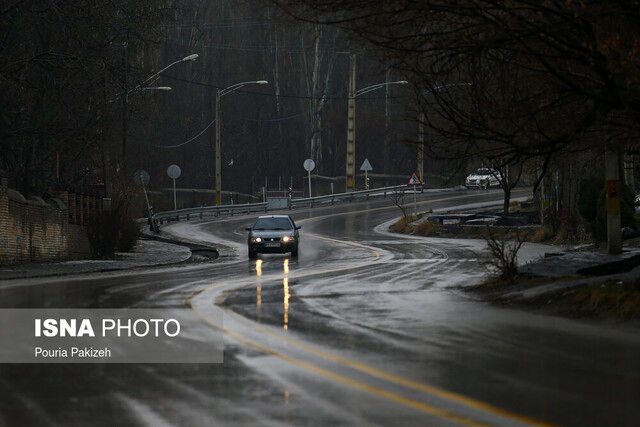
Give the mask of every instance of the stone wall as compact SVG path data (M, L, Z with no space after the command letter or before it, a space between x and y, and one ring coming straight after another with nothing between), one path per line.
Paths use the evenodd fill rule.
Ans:
M60 193L59 198L46 201L38 197L32 197L27 200L20 193L8 188L6 178L1 178L0 183L0 265L31 262L54 261L85 258L90 257L91 251L87 236L87 225L98 212L100 199L67 192Z

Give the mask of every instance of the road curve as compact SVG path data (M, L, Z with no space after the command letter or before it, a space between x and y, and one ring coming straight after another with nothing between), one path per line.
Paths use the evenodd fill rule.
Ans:
M188 231L204 240L212 238L238 250L238 255L213 264L158 269L128 274L101 274L72 278L38 279L0 284L0 304L4 307L168 307L189 304L205 326L224 329L227 339L224 365L0 365L0 423L85 424L98 409L110 415L97 423L154 424L358 424L479 424L506 425L551 423L632 425L639 415L640 365L637 358L640 340L632 330L522 312L473 301L460 291L460 286L477 283L484 272L481 265L482 242L414 238L386 233L382 224L399 215L399 209L385 201L295 211L294 219L303 226L299 260L272 254L250 262L243 251L244 228L253 218L237 217L178 226L176 232ZM419 203L428 210L499 200L500 192L446 192L422 195ZM210 313L215 310L224 310L224 325L215 324ZM543 248L531 245L526 256L533 256Z

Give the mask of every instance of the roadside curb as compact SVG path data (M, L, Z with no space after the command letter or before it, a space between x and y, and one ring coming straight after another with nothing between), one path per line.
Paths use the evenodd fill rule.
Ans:
M69 276L74 276L99 273L127 271L141 271L147 269L189 263L193 257L193 251L184 244L170 241L167 241L162 242L186 247L191 251L191 256L186 259L174 261L143 265L139 265L124 267L109 267L93 269L89 271L57 272L29 275L19 275L3 277L0 276L0 283L12 280L26 280L44 278L50 277L51 278ZM150 239L146 239L145 235L141 236L141 240L152 240ZM50 263L55 265L55 262Z
M149 233L143 232L142 237L143 239L154 240L166 243L182 246L188 248L191 252L191 257L185 261L181 262L188 262L193 259L194 255L201 256L213 259L217 259L220 255L218 249L212 246L192 243L185 240L154 235Z

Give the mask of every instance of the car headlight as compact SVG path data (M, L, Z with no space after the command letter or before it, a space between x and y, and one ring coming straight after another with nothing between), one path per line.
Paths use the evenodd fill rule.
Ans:
M283 242L288 242L294 240L294 238L289 236L284 236L282 239Z
M263 240L259 237L254 238L252 240L253 242L257 242L258 243L262 241Z

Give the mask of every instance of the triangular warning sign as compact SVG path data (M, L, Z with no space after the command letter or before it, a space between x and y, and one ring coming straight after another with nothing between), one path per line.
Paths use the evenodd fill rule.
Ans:
M407 185L412 186L418 185L422 185L422 182L415 172L413 172L409 181Z
M372 171L372 166L368 159L366 157L360 168L361 171Z

